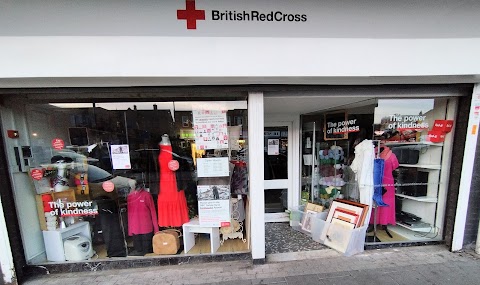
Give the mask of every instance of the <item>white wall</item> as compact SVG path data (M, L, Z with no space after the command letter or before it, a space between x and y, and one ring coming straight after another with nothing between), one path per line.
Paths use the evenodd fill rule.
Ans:
M19 0L2 2L0 14L0 87L91 86L131 86L253 84L338 84L439 83L480 82L480 28L480 0L426 0L422 1L390 0L341 1L331 0L308 1L268 0L219 1L209 0L196 0L196 9L205 10L206 20L198 21L196 30L187 30L185 20L177 20L177 10L185 9L185 1L170 0L160 1L108 0L102 1ZM307 22L213 21L212 14L213 9L221 10L248 11L257 10L263 13L271 11L305 14L309 17Z
M231 84L252 83L294 83L343 82L347 85L350 78L385 77L406 77L406 82L412 77L435 76L456 76L460 78L445 78L445 82L480 82L480 39L400 39L293 39L271 38L184 38L162 37L2 37L0 41L0 87L68 86L145 85ZM69 81L64 78L77 78L79 81ZM427 84L433 82L425 78Z

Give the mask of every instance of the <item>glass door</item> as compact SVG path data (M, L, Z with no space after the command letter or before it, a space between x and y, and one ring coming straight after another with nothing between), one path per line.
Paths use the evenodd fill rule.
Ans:
M291 146L291 134L292 124L287 122L282 123L278 122L276 123L265 123L264 134L264 180L265 214L265 222L281 222L288 221L288 214L284 211L288 209L288 200L291 195L289 195L292 190L292 165L291 152L288 147Z

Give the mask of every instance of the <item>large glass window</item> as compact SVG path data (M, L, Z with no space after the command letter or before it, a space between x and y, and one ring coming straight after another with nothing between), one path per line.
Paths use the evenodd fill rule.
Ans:
M248 148L247 127L247 102L243 100L229 101L123 102L27 104L26 114L30 139L30 153L26 158L38 208L38 217L46 251L46 261L62 262L119 257L171 254L184 254L247 251L245 228L248 187L247 154ZM211 235L197 234L198 224L212 231ZM183 239L177 240L177 233L166 229L183 231Z
M362 224L368 226L366 242L392 243L442 240L447 187L448 171L444 165L444 158L450 155L449 150L452 144L450 132L453 126L452 115L448 113L451 102L448 98L402 99L372 99L359 106L342 108L314 113L302 116L302 182L302 201L321 205L328 209L335 199L344 199L358 202L368 189L375 190L371 210L371 218ZM366 158L373 164L373 182L369 183L362 182L367 164L362 164ZM365 158L365 147L374 148L373 157ZM368 140L369 144L361 143Z

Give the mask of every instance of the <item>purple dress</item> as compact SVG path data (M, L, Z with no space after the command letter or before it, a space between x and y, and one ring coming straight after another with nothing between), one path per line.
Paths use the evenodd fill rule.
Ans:
M399 163L395 155L391 151L387 146L379 156L385 160L384 168L384 172L382 184L383 184L386 191L382 198L384 203L388 205L388 206L377 207L377 209L373 209L370 221L371 225L374 223L374 219L375 211L377 212L377 218L376 223L379 225L396 225L395 210L395 189L394 184L393 171L399 167Z

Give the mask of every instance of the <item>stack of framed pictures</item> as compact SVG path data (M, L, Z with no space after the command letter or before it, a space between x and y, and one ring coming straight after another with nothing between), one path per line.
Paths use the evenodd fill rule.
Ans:
M368 210L369 206L367 205L352 201L346 200L337 199L332 202L326 221L333 224L337 224L344 225L349 228L352 229L363 226Z
M322 240L325 245L346 254L353 254L354 252L363 251L363 247L366 230L365 220L368 213L369 207L368 205L346 200L337 199L333 201L328 213L321 235L320 240Z

